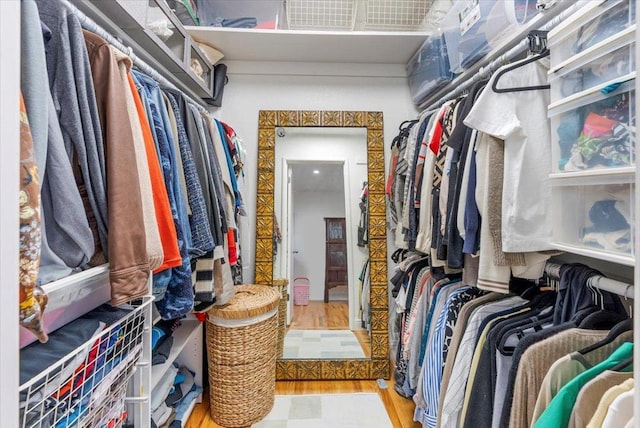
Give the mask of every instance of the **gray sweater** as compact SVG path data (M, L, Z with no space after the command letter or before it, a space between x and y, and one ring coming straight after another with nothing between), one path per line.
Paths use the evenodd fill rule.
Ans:
M105 257L108 253L107 248L107 232L108 228L107 211L105 159L102 135L96 102L93 81L81 25L77 18L57 0L40 1L37 2L41 19L51 30L52 36L47 46L46 58L51 92L59 120L68 157L79 165L79 172L75 175L82 189L86 188L86 206L90 225L95 228Z
M66 152L56 111L49 89L45 55L45 41L51 34L44 34L35 0L24 0L22 4L21 27L21 71L21 86L32 130L41 181L42 256L39 277L41 283L49 282L68 275L75 268L86 265L94 252L93 237L88 223L79 192L76 186L71 165Z

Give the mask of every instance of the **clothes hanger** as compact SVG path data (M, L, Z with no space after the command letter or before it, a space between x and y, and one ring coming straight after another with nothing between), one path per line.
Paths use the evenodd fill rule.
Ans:
M609 370L618 372L623 371L633 365L633 357L628 357L628 358L624 360L618 364L609 369Z
M578 328L594 330L610 330L619 323L627 319L627 317L618 313L606 310L597 310L597 311L586 316L578 325Z
M628 296L628 289L634 286L632 284L628 284L625 290L624 299L629 309L629 318L633 319L633 303L630 304L627 296Z
M534 54L534 55L525 60L504 68L497 72L492 84L492 90L497 93L502 93L519 92L537 90L549 89L550 85L529 86L509 88L498 88L499 79L505 74L546 57L549 56L549 50L547 47L547 31L532 30L528 35L529 43L529 51Z
M587 354L611 343L621 334L627 331L632 330L633 326L633 322L631 319L627 319L617 324L612 328L607 336L602 340L596 343L586 347L578 351L582 355Z

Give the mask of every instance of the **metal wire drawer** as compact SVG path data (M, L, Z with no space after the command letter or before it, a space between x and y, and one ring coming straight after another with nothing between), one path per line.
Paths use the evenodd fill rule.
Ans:
M126 399L129 381L132 377L143 354L145 322L150 315L148 308L152 301L152 297L145 297L139 305L132 306L125 316L105 327L102 331L68 354L46 370L25 383L19 388L20 398L20 427L43 427L121 427L127 419ZM46 343L41 349L46 353Z

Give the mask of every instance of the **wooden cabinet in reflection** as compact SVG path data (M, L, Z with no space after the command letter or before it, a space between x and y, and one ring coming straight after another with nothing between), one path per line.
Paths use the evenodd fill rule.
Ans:
M329 292L332 288L340 286L347 286L348 282L346 230L346 225L345 218L325 218L326 237L325 276L324 299L325 304L329 302Z

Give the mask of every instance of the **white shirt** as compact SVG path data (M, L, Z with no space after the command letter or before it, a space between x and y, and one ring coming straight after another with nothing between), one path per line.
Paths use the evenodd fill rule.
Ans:
M630 420L633 416L633 401L634 389L624 392L615 399L610 406L601 428L615 428L624 427Z
M548 178L550 171L550 127L546 112L549 102L549 90L536 90L519 92L497 93L492 90L492 85L498 73L495 73L486 88L480 95L464 122L468 126L501 139L505 141L504 168L505 167L502 206L502 244L504 252L530 252L550 249L552 233L550 214L551 205ZM548 67L546 61L535 61L500 76L498 88L508 88L547 84L547 75Z

